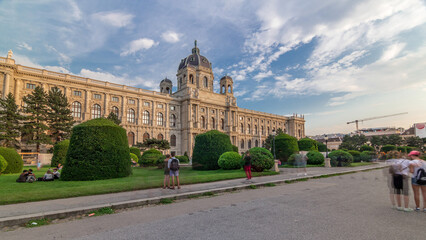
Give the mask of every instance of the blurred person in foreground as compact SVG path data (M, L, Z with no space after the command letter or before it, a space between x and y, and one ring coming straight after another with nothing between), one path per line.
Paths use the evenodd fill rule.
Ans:
M416 206L415 210L418 212L420 211L420 191L422 192L423 202L423 212L426 212L426 161L420 159L420 152L418 151L411 151L408 155L412 160L410 166L410 171L412 174L412 187L414 195L414 198Z

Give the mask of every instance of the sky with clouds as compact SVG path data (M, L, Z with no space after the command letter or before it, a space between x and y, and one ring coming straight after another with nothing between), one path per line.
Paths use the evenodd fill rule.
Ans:
M426 122L426 2L422 0L369 0L267 1L222 0L214 1L137 1L93 0L89 1L67 0L10 1L2 0L0 4L0 54L4 57L11 48L18 64L36 67L158 91L159 82L166 76L176 84L176 72L181 59L190 54L195 38L202 55L206 56L212 63L216 83L225 73L233 77L235 94L240 107L283 115L304 114L306 121L306 134L311 135L329 133L346 133L354 130L354 125L346 125L347 121L404 112L409 114L363 122L360 127L408 127L414 123Z

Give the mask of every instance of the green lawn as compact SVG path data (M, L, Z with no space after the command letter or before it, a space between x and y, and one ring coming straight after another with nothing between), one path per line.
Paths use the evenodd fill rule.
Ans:
M351 163L351 166L349 167L355 167L369 165L375 164L377 163L369 162L357 162L355 163ZM295 166L291 165L282 165L279 167L284 168L296 168ZM308 163L306 167L324 167L324 164L318 165L310 165Z
M62 181L56 180L52 182L17 183L16 180L20 174L12 174L0 175L0 205L24 202L63 198L91 195L144 189L162 187L164 175L162 169L152 168L133 168L133 173L130 177L114 179L91 181ZM180 181L182 185L189 184L217 181L229 179L244 178L246 177L243 170L226 170L196 171L189 167L182 167L180 170ZM278 174L271 171L267 171L260 173L253 172L253 177ZM45 167L38 171L34 172L37 177L42 177L49 167ZM24 169L31 168L36 171L36 167L25 167Z

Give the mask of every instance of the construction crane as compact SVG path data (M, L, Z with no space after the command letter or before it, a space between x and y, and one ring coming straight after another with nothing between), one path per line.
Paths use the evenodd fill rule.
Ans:
M359 132L358 123L361 122L383 118L395 116L399 115L408 114L408 112L404 112L402 113L392 114L390 115L378 116L364 119L351 121L352 122L347 122L347 124L351 124L354 123L356 124L356 130L357 134Z

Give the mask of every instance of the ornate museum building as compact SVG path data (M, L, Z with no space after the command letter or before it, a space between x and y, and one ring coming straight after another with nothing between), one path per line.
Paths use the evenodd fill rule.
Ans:
M0 94L3 98L10 92L14 94L18 105L22 105L22 97L30 93L36 86L42 86L46 91L51 88L58 87L66 94L74 117L77 122L81 122L95 118L107 117L110 112L116 113L122 121L121 126L126 129L130 145L148 138L166 139L170 141L171 151L181 156L186 151L191 157L196 135L213 129L229 134L232 143L237 146L241 152L253 147L261 146L269 134L280 127L286 133L299 138L305 137L305 121L303 116L294 115L289 117L239 108L234 94L232 77L225 76L220 79L220 93L214 93L212 66L208 59L200 54L199 48L195 45L190 55L180 61L177 72L177 91L173 92L172 81L166 78L159 83L160 91L158 92L97 80L24 66L15 64L11 50L6 58L0 57Z

